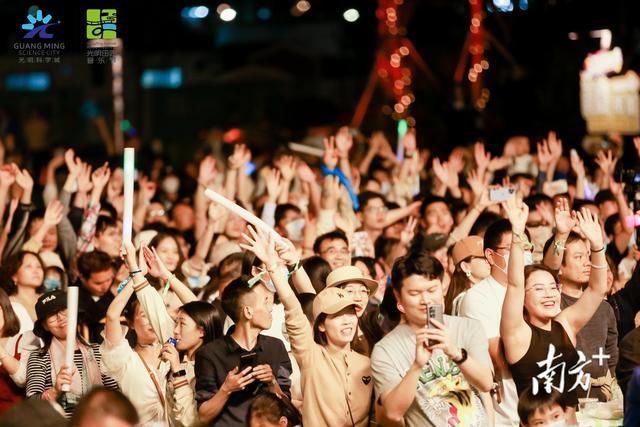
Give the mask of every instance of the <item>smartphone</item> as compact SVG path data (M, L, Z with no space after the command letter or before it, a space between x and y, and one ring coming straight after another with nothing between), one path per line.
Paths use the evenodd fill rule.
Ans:
M241 372L243 371L248 367L253 367L257 365L257 353L255 352L250 352L252 353L247 353L240 356L239 371L237 372Z
M437 328L433 326L431 320L434 319L440 323L444 324L443 316L444 308L442 304L428 304L427 309L427 328ZM432 340L428 340L427 345L430 347L439 343L439 341Z
M516 191L514 186L505 187L499 186L501 187L494 187L489 190L489 199L492 201L497 201L501 202L515 197Z

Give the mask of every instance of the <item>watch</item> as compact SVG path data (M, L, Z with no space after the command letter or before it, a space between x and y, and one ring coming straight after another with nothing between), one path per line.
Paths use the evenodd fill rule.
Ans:
M452 361L458 365L462 364L463 363L467 360L468 356L467 351L463 348L461 348L461 357L458 359L451 359Z
M176 372L172 374L172 377L175 378L183 376L186 376L187 373L185 369L181 369L183 370L176 371Z

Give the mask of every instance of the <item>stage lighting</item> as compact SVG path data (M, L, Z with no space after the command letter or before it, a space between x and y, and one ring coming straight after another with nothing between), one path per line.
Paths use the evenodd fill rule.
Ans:
M347 10L343 13L343 18L348 22L353 22L357 21L359 17L359 13L356 9L352 8Z
M233 8L229 7L220 12L219 16L222 21L229 22L235 19L237 15L237 13Z

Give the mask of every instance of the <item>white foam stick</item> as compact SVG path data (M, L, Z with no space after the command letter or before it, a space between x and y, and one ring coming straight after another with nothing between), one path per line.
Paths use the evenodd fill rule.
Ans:
M324 153L323 149L299 143L293 142L289 142L288 145L291 150L302 153L312 155L318 157L323 157Z
M233 213L239 216L258 229L260 229L269 234L271 234L276 242L281 243L283 238L271 227L259 218L250 212L213 190L207 188L204 195L212 201L222 206Z
M123 162L124 168L124 195L123 218L123 242L131 241L132 235L133 204L134 190L134 159L135 153L134 148L124 148L124 158Z
M74 367L74 356L76 340L77 319L78 307L78 295L79 288L75 286L69 286L67 290L67 326L66 345L65 364L70 371L73 371ZM64 384L62 388L63 391L67 392L71 389L69 384Z

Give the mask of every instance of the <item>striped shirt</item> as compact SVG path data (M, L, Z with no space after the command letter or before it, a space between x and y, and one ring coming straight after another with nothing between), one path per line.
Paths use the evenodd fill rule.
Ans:
M27 375L26 396L29 398L42 398L43 391L54 388L51 374L52 368L50 352L36 351L30 355L27 366ZM71 417L77 403L68 393L61 393L58 401L64 409L67 418ZM84 384L87 373L84 367L84 360L81 352L79 349L74 352L74 364ZM101 374L102 381L102 385L108 388L117 389L117 383L111 378ZM95 359L100 367L101 361L101 356L98 344L89 344Z

